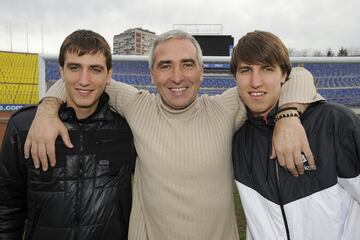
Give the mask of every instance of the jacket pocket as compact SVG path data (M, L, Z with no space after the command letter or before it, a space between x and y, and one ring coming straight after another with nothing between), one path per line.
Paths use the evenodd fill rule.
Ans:
M100 158L96 160L96 167L95 184L95 188L101 188L112 187L116 186L122 182L122 178L130 174L127 173L130 172L130 168L128 163L125 163L121 162L119 158L115 157L100 157Z
M115 137L110 137L106 138L97 138L96 141L97 152L96 156L95 177L95 188L101 188L112 187L116 186L122 182L124 178L128 178L131 171L131 161L133 161L133 151L132 144L127 138Z

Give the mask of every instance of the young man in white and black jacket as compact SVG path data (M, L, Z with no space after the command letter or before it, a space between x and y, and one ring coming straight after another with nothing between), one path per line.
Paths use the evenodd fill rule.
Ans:
M231 61L231 71L237 82L239 94L248 110L248 119L245 123L235 134L233 140L233 151L234 175L246 217L247 225L247 239L270 240L293 239L297 240L310 239L345 239L349 240L360 239L360 175L360 119L346 107L340 105L328 103L324 101L312 104L302 113L292 108L278 109L278 103L281 85L290 77L302 78L306 79L313 78L310 72L291 67L287 49L278 37L268 32L256 31L249 33L241 38L234 49ZM288 117L299 118L304 126L313 153L316 161L316 168L307 167L305 158L303 159L305 166L305 173L298 177L294 177L285 169L279 166L276 161L271 160L273 126L275 122Z

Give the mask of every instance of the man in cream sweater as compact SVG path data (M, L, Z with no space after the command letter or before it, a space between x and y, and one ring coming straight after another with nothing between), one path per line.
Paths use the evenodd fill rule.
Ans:
M171 239L192 240L237 240L238 236L232 192L233 177L231 157L231 149L232 135L246 119L246 110L239 97L236 88L232 88L217 96L197 95L203 77L202 54L199 45L192 36L181 31L173 30L160 35L154 42L149 62L152 83L156 85L159 94L152 94L146 91L136 89L124 83L113 82L105 88L111 99L110 102L127 120L133 132L134 140L138 155L134 177L133 200L129 231L129 239L144 240L167 240ZM26 144L27 153L30 148L36 165L47 169L47 155L51 165L55 164L53 143L56 136L61 134L66 144L71 147L70 139L56 116L58 100L49 101L45 104L41 104ZM301 126L298 120L289 118L278 122L278 141L274 143L280 150L277 154L280 162L296 173L293 157L299 163L300 151L305 152L311 159L311 153ZM294 81L284 84L280 104L293 102L306 103L316 101L317 96L313 84ZM47 96L51 96L64 99L64 89L62 81L58 81L48 92ZM281 130L283 122L287 122L287 131ZM294 130L299 139L295 139L289 131ZM285 163L284 154L290 160ZM298 165L298 170L302 172L302 165ZM291 141L288 141L287 135L291 135ZM304 92L299 94L299 89Z

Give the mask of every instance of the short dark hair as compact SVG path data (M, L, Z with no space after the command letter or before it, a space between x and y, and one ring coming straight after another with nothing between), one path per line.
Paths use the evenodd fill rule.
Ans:
M248 33L241 38L239 40L237 44L233 50L230 63L230 70L232 74L236 77L237 68L241 63L252 64L267 64L270 66L279 65L281 70L283 74L287 74L287 80L289 76L291 71L291 65L289 55L287 49L281 40L275 35L269 32L261 31L256 31Z
M58 57L59 64L63 69L65 61L65 53L77 53L79 57L86 54L90 54L103 53L106 59L106 65L108 72L112 67L112 59L111 50L109 45L105 39L99 34L93 31L89 30L76 30L65 38L60 48L59 59Z

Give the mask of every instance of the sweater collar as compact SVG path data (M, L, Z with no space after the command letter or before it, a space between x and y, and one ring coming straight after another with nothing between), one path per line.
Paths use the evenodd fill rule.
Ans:
M198 97L196 97L194 101L188 106L186 108L180 109L175 109L171 108L165 104L160 95L161 94L157 94L157 100L159 104L164 111L165 114L170 117L175 118L186 118L191 116L197 111L198 107Z

